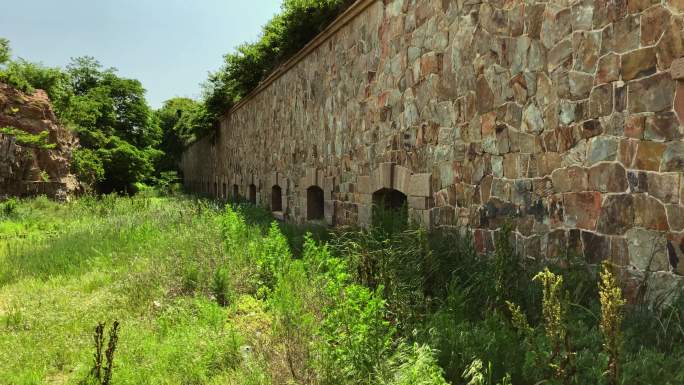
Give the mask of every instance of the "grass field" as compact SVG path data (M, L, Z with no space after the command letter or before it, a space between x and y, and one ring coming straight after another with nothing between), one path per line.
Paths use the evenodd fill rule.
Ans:
M175 199L147 198L126 199L109 197L102 200L86 198L62 206L39 198L19 205L12 219L0 222L0 376L2 384L49 384L76 383L85 378L92 365L92 333L98 322L119 320L122 325L116 358L115 382L121 384L181 384L224 383L229 377L241 340L227 322L228 313L207 295L200 292L185 294L180 271L187 262L217 264L225 259L218 219L218 211L196 202Z
M541 266L517 266L513 250L503 247L487 259L476 255L467 239L454 233L432 234L410 229L396 233L351 231L330 233L325 229L273 224L267 212L246 205L237 211L212 202L184 197L162 197L142 194L135 197L84 197L63 205L39 197L0 209L0 385L39 384L103 384L92 376L95 349L92 335L99 322L105 322L105 337L114 320L120 322L111 384L379 384L383 385L532 384L542 380L550 384L683 384L684 306L679 304L649 314L634 308L622 314L618 296L610 300L621 315L612 337L603 333L607 306L598 299L597 278L586 274L586 268L563 270L565 294L546 291L538 280L532 281ZM546 311L557 304L558 322L549 319ZM620 353L611 354L604 346L612 340ZM619 365L618 373L608 371L612 356ZM570 343L554 343L557 335L567 335ZM517 316L508 303L522 305ZM562 275L548 272L552 283Z

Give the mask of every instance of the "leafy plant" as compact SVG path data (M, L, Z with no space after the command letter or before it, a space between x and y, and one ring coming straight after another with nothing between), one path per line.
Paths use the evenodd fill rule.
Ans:
M81 383L85 384L111 385L111 381L114 367L114 357L118 342L118 334L119 322L115 320L109 332L109 339L105 350L104 340L105 341L104 333L105 323L100 323L97 325L93 336L95 349L93 366L87 379Z
M217 268L214 273L211 287L213 295L216 299L217 303L221 306L225 306L229 305L231 297L230 281L229 274L228 270L224 268Z
M567 306L562 296L563 282L562 276L557 275L546 269L534 277L533 281L541 281L543 288L543 300L542 307L545 331L551 346L551 354L549 358L549 366L553 369L555 378L561 381L565 384L571 384L571 379L575 374L574 360L575 354L571 348L566 325L566 316Z
M603 270L600 276L599 289L599 293L601 305L601 316L600 327L604 342L603 346L605 352L609 358L608 367L606 373L609 385L617 385L620 379L619 364L621 344L621 331L623 316L622 312L626 302L622 296L622 292L609 268L609 265L605 264Z

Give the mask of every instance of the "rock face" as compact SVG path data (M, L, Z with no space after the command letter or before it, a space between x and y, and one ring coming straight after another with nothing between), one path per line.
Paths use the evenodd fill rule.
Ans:
M73 135L58 124L46 93L38 89L33 95L28 95L0 82L0 127L7 127L17 129L33 135L38 135L42 132L48 132L47 142L55 147L47 149L18 144L14 136L0 133L0 198L10 196L28 196L42 194L58 199L64 199L76 190L78 183L70 171L71 152L77 141Z
M308 189L315 185L324 191L325 217L331 225L369 224L374 193L396 189L407 196L410 217L426 226L461 226L471 228L478 247L483 251L493 246L494 233L506 221L513 223L518 251L533 258L562 258L568 249L581 253L592 263L610 260L634 271L656 270L678 279L684 268L683 218L684 200L684 13L665 1L552 1L360 0L324 35L223 117L219 134L200 141L186 152L182 161L187 189L220 197L254 190L258 203L271 203L273 186L281 186L283 212L290 220L307 221Z

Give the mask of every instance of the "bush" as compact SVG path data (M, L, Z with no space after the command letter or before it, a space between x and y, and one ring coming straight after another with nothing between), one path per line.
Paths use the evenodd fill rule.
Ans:
M16 212L17 211L18 201L14 198L9 198L4 202L0 203L0 213L5 217L9 217L13 216Z

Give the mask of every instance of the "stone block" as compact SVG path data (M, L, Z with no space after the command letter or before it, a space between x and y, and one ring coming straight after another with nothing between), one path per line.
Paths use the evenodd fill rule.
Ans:
M380 163L375 171L371 174L372 180L372 193L381 189L393 189L392 182L393 182L392 175L393 163L385 162L387 163Z
M580 193L569 193L563 194L564 218L565 225L571 228L576 228L595 231L601 208L601 193L595 192L582 192Z
M676 232L684 232L684 206L677 204L667 204L666 207L667 216L670 230ZM684 260L681 261L684 263Z
M644 191L649 193L649 195L655 197L665 203L679 203L679 175L676 173L656 173L650 172L646 174L646 187Z
M324 200L324 217L326 222L329 226L333 226L335 225L334 221L335 215L335 202L332 200Z
M670 143L669 143L663 153L662 159L662 163L660 169L661 171L665 171L680 172L684 171L684 141L679 141Z
M430 209L435 205L432 199L428 197L424 197L408 196L407 200L408 202L408 207L413 209L424 210Z
M628 188L627 174L625 168L619 163L612 162L610 163L600 163L595 165L588 170L588 184L589 190L594 191L615 193L626 192Z
M670 14L665 8L659 5L648 9L642 14L641 27L641 46L647 46L656 44L662 35L665 29L668 25L667 21L670 19ZM647 0L641 0L642 2L646 3L650 2ZM643 11L643 9L639 9L639 11Z
M672 108L673 104L674 92L675 84L667 73L660 73L655 75L628 83L628 108L630 113L653 112L657 112Z
M401 166L394 166L393 173L392 172L393 181L392 185L394 189L398 190L406 194L408 190L411 180L411 174L412 176L411 170L405 167Z
M639 228L633 228L626 232L625 237L628 243L629 258L630 264L640 270L659 271L669 271L670 265L666 253L667 243L663 233Z
M301 186L305 189L312 186L317 185L318 185L318 179L317 181L318 173L316 169L317 168L306 168L306 172L304 182Z
M667 231L669 227L668 221L664 205L659 201L657 199L645 194L634 194L634 201L635 225L647 229L662 231Z
M666 148L664 144L655 142L645 141L640 141L637 145L636 152L633 163L633 168L643 170L658 171L661 167L661 160Z
M678 118L680 124L684 124L684 80L680 81L676 81L676 92L674 102L674 111Z
M595 79L595 84L599 85L619 80L620 74L620 57L616 54L611 52L601 57L598 62L598 66L597 73Z
M411 177L411 182L408 191L408 195L415 196L431 197L432 193L432 181L431 174L422 173L420 174L413 174Z
M595 87L591 92L589 98L589 116L592 118L597 118L603 116L610 115L613 111L613 83L608 83Z
M609 237L586 231L582 231L581 234L582 240L584 247L584 254L588 263L597 265L610 257L610 239Z
M371 178L370 176L358 176L357 179L356 188L357 193L370 194L372 193Z
M572 166L570 167L558 169L553 172L551 176L553 184L553 190L555 193L574 192L580 192L588 190L588 174L586 169L576 166Z
M587 165L593 165L602 161L613 161L617 159L618 146L618 142L617 138L604 136L602 136L591 139L590 146L587 158Z
M684 133L675 114L675 113L669 111L663 112L647 117L645 121L645 127L644 138L648 140L659 141L670 141L679 140L684 137Z
M647 47L624 54L621 59L622 79L626 81L654 74L656 71L656 64L657 64L655 51L655 47Z
M673 61L670 68L670 75L673 80L684 80L684 58L680 58L678 59Z
M361 204L372 205L373 203L373 198L372 194L355 194L355 202Z
M603 204L597 228L598 232L611 235L621 235L634 226L635 215L633 197L629 194L607 195Z

